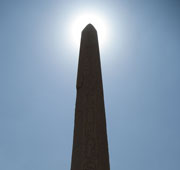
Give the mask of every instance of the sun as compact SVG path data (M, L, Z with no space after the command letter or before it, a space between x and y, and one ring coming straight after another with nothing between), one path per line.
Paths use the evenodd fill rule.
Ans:
M82 31L85 27L87 25L90 23L96 28L98 34L98 38L100 47L104 46L106 44L108 37L108 30L107 23L106 23L104 18L100 14L93 12L87 12L85 13L76 15L76 17L74 17L72 24L70 27L71 35L71 39L76 46L81 44L80 43L81 33Z

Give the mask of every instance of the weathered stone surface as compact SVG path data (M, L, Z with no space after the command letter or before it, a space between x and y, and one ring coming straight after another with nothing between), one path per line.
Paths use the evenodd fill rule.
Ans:
M90 23L82 32L80 52L79 59L78 73L77 82L77 93L75 114L74 131L73 148L72 155L71 170L110 170L108 148L106 126L106 122L105 113L103 91L101 71L100 58L98 42L97 33L94 27Z

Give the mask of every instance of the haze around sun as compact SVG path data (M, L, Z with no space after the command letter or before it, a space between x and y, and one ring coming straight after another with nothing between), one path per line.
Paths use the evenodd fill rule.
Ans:
M74 15L73 16L71 20L72 20L69 25L69 31L71 38L72 42L75 46L79 46L80 42L81 34L82 30L87 26L85 25L91 24L94 26L98 33L98 38L100 46L103 47L105 46L107 42L109 37L109 33L108 22L107 17L99 12L91 11L86 11L84 12L79 12Z

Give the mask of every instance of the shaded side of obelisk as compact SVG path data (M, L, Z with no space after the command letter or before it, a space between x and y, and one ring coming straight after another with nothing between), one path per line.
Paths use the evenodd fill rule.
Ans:
M105 114L104 101L102 81L101 69L99 49L97 33L94 27L90 24L82 31L81 42L79 60L77 82L77 93L75 113L74 131L73 148L72 155L71 170L110 170L109 159L108 147L106 127L106 121Z

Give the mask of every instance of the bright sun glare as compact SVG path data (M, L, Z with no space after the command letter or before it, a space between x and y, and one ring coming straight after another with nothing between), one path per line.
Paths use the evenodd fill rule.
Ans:
M87 25L90 23L95 27L98 33L98 37L100 46L102 47L106 43L108 36L107 24L103 18L103 17L93 12L94 13L85 13L80 15L75 18L70 29L71 29L71 34L73 42L77 45L80 45L80 42L81 32L85 27Z

